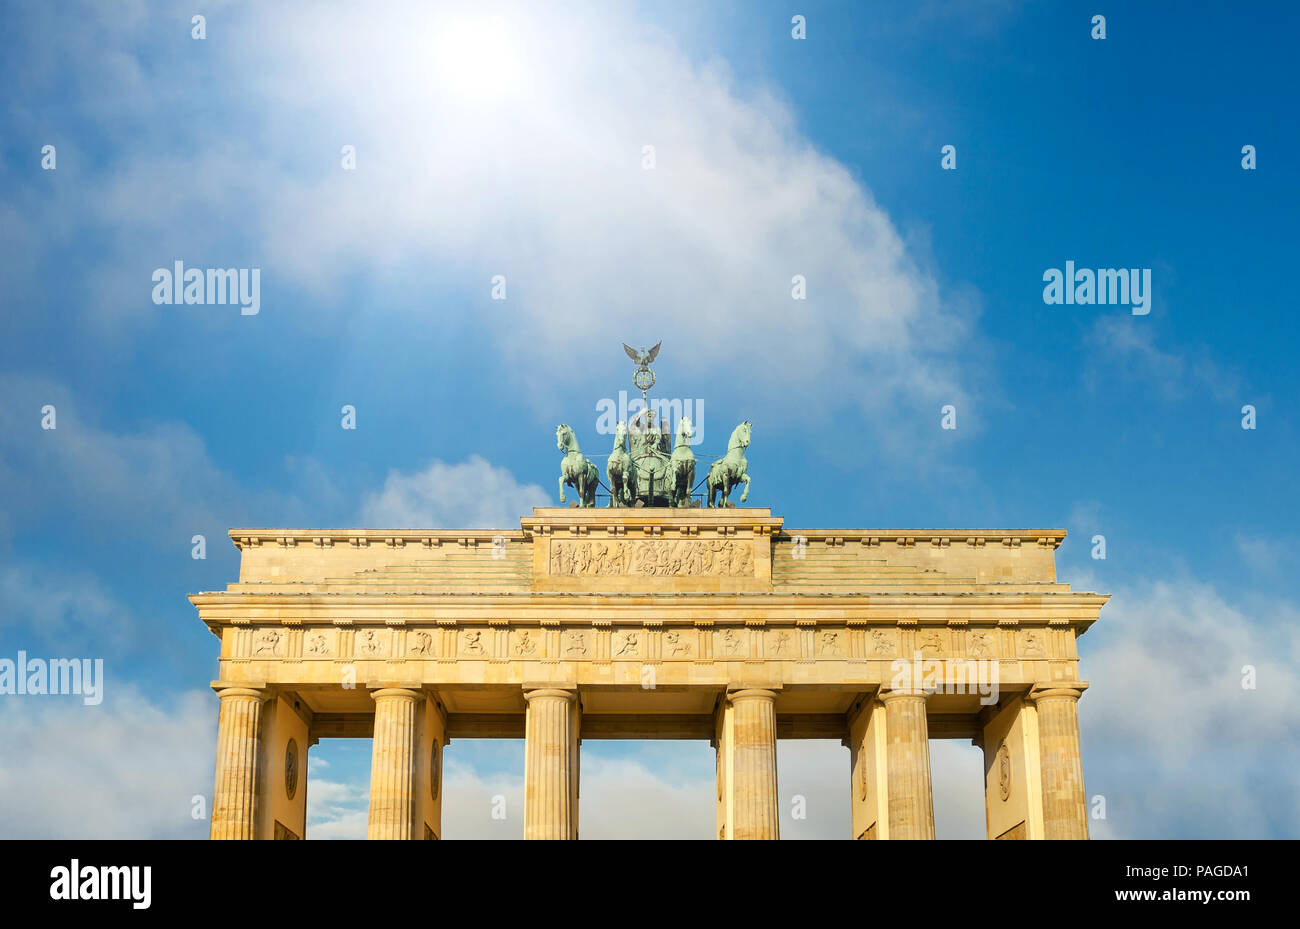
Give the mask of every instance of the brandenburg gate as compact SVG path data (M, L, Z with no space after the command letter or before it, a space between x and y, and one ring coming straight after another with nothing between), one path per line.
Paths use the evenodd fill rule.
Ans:
M190 597L203 621L220 640L219 719L211 836L224 839L301 838L306 833L306 752L322 737L373 738L368 836L377 839L438 839L444 802L443 749L454 738L524 738L525 837L575 840L579 833L579 747L582 739L700 739L716 748L716 835L722 839L776 839L779 832L778 745L787 739L840 739L851 748L851 815L844 836L869 839L926 839L934 837L929 738L969 739L983 748L988 838L1088 838L1076 709L1083 692L1076 641L1096 620L1107 597L1058 584L1054 561L1064 530L788 529L768 508L664 505L598 507L537 508L513 530L231 530L242 559L237 584Z

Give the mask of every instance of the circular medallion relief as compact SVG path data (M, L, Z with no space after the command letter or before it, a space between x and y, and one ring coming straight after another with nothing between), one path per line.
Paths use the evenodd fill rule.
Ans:
M432 798L436 800L439 794L440 780L440 742L436 739L432 741L430 764L430 785Z
M290 739L286 747L285 762L285 788L288 799L292 800L295 796L298 777L298 747L295 739Z
M869 783L869 774L866 753L862 752L859 757L859 798L861 802L867 799Z
M721 749L716 751L716 760L715 767L716 769L715 778L717 790L717 798L720 802L723 797L722 768L722 754Z
M1005 743L998 750L997 756L999 792L1002 800L1006 802L1009 798L1011 786L1011 762L1009 750Z

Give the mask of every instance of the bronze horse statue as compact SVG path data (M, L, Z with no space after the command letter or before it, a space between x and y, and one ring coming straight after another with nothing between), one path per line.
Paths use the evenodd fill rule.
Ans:
M556 426L557 448L565 453L561 465L561 474L559 480L559 499L562 504L566 502L565 485L574 487L579 497L578 507L594 507L596 491L599 484L599 472L595 465L581 453L576 437L571 427L566 424Z
M668 487L671 507L683 507L691 505L691 494L695 478L695 458L689 442L695 436L690 418L682 417L679 422L676 439L668 469Z
M610 507L621 506L634 506L637 489L637 474L635 462L628 453L628 434L626 422L619 421L616 426L614 444L606 465L606 474L610 491Z
M707 477L708 507L729 506L729 493L737 484L744 483L745 487L740 498L742 504L746 501L750 484L744 450L750 444L751 434L751 423L745 420L735 428L730 437L725 457L716 461L710 466ZM721 499L719 503L715 503L714 499L717 492L721 492Z

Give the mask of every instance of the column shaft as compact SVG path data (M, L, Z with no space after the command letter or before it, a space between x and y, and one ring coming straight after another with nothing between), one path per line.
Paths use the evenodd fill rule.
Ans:
M777 777L775 693L771 690L747 689L730 693L729 698L734 712L732 778L733 838L738 839L779 839L779 801Z
M576 839L578 834L578 761L579 711L576 691L556 688L526 690L525 757L525 839Z
M885 705L886 719L888 815L890 839L935 839L925 694L906 690L884 691L880 696Z
M1046 839L1088 839L1086 799L1084 788L1077 714L1077 703L1081 690L1069 687L1050 687L1030 695L1037 708L1041 767L1044 831Z
M259 782L258 760L261 748L261 719L264 694L259 688L230 687L218 691L220 700L216 769L210 835L211 839L254 839L257 825Z
M371 771L368 839L408 840L416 838L414 783L415 779L416 714L417 702L423 697L418 691L402 688L377 689L372 695L376 704Z

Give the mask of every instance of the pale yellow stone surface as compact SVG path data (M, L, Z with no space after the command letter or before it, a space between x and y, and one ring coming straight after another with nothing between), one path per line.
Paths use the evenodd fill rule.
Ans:
M245 693L222 698L213 835L262 835L276 822L293 833L304 802L307 747L319 737L375 735L378 805L372 804L372 831L436 838L441 832L440 768L434 766L430 746L466 737L527 738L527 746L557 744L555 702L534 713L525 693L553 688L572 692L567 752L536 751L527 832L577 835L578 727L586 738L701 738L719 746L718 833L778 834L766 810L775 790L775 738L840 738L852 747L853 816L846 833L874 838L934 835L926 736L1006 741L1022 798L990 805L989 833L1087 837L1075 703L1080 683L1076 641L1098 617L1107 596L1073 591L1056 580L1054 555L1062 530L790 530L767 509L606 509L540 508L513 530L231 530L241 554L240 580L225 590L191 596L201 618L220 639L221 688L256 688L276 704L276 745L267 745ZM293 802L275 792L289 731L299 746L302 783ZM395 688L411 692L397 729L369 694ZM897 702L901 666L932 692ZM733 693L770 690L772 699L748 705L739 731ZM995 674L999 700L987 706L968 684ZM736 768L741 733L747 762ZM300 728L280 711L291 706Z
M881 692L880 697L885 709L888 825L890 839L934 839L934 822L926 707L927 695L909 690L888 689Z
M1033 704L1021 696L1014 696L988 717L982 733L976 741L983 749L984 759L987 837L991 839L1006 838L1044 839L1037 712Z
M1077 702L1084 685L1035 687L1028 696L1037 708L1041 769L1042 805L1045 839L1088 839L1088 830L1077 716Z
M259 765L261 753L261 719L264 693L259 687L227 687L218 692L220 702L215 784L211 822L211 839L252 839L257 837Z
M409 840L418 837L416 814L417 712L425 697L418 691L405 688L382 688L372 692L375 708L369 814L367 837L371 839Z
M527 702L525 734L525 839L576 840L578 836L579 743L580 715L577 691L570 688L542 687L526 690L524 695Z

